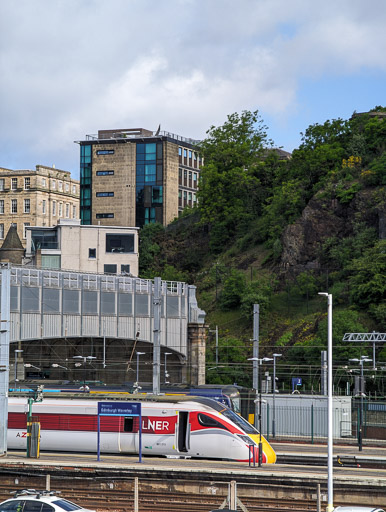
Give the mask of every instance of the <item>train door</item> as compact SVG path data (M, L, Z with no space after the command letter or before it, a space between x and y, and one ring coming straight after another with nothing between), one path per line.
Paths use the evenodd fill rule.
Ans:
M176 431L176 447L179 452L188 452L190 448L190 433L189 412L187 411L178 411L178 419Z
M125 453L136 453L139 449L136 440L138 437L138 423L135 417L123 417L122 422L123 426L122 431L119 432L119 451Z

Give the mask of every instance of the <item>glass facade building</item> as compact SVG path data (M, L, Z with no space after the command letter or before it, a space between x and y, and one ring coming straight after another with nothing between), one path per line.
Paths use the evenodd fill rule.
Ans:
M159 222L162 223L163 215L163 146L162 142L155 143L136 143L136 214L137 226L141 227L149 223Z
M80 215L82 224L87 225L92 224L91 219L92 191L92 146L88 144L80 146Z

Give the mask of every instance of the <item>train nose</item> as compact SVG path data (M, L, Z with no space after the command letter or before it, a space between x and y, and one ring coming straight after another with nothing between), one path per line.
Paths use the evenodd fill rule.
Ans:
M263 455L262 456L262 462L265 463L275 463L276 461L276 455L274 451L271 446L264 437L265 436L261 436L262 448ZM258 452L260 440L260 435L250 435L250 436L256 444L255 448L257 455L256 461L258 461Z

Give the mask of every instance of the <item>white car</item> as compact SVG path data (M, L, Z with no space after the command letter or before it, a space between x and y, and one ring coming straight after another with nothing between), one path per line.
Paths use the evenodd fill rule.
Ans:
M370 507L354 506L339 506L335 508L334 507L333 512L384 512L383 509Z
M79 512L94 512L77 505L65 499L58 496L55 492L43 491L37 491L32 489L30 490L26 490L16 491L14 497L5 501L0 504L0 512L70 512L74 511Z

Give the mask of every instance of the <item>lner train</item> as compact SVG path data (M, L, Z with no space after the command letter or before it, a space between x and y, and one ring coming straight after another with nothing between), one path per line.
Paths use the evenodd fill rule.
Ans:
M142 455L224 459L240 461L258 460L258 451L260 435L254 427L229 408L211 399L202 397L155 397L147 399L139 398L133 401L141 401L142 415ZM96 400L92 396L79 398L48 398L33 404L32 420L40 423L40 450L68 451L73 452L97 452L98 410L98 401L106 401L100 398ZM100 451L106 453L123 453L132 454L139 453L139 416L100 416ZM9 397L8 431L8 449L26 449L27 427L28 398L24 397ZM276 463L276 453L262 435L262 462L267 463ZM114 396L114 400L120 401L120 397ZM111 397L105 397L107 401L111 401ZM126 395L121 401L127 401Z

